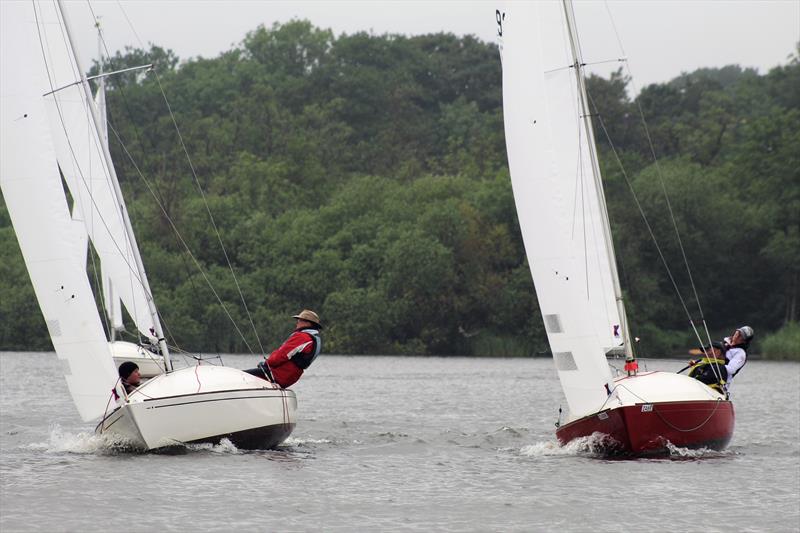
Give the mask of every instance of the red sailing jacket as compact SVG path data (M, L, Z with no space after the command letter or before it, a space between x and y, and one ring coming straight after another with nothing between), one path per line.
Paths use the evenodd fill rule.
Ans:
M300 346L307 343L307 346L298 352L304 354L313 354L315 350L315 346L314 341L311 335L300 330L296 330L290 336L281 346L271 353L267 360L267 363L276 382L283 388L287 388L299 380L304 370L288 357Z

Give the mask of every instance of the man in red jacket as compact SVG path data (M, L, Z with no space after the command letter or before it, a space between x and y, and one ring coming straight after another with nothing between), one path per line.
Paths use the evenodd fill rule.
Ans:
M272 352L265 362L259 363L257 368L244 371L248 373L266 379L270 379L283 388L287 388L299 380L303 373L313 362L321 351L322 343L320 334L321 326L319 316L311 310L304 310L293 316L297 321L295 330L279 348Z

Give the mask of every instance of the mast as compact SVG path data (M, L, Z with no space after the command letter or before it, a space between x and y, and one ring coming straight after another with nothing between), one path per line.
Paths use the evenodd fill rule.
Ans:
M633 351L628 332L628 323L620 285L609 219L597 154L593 129L586 88L586 83L583 71L584 64L578 40L572 0L562 0L564 9L570 45L574 62L573 65L576 78L583 122L593 170L593 181L597 194L601 216L601 222L613 284L616 303L621 322L622 336L626 358L633 358Z
M58 0L58 6L75 63L77 69L81 79L81 84L97 136L101 141L100 148L111 179L115 198L120 209L126 236L131 245L139 280L144 287L149 312L153 322L153 326L161 353L164 358L165 365L168 372L172 370L172 365L155 303L151 292L133 230L127 211L121 207L124 203L122 192L110 154L107 143L102 142L103 136L101 128L101 122L97 107L94 102L89 84L76 52L76 48L63 0Z

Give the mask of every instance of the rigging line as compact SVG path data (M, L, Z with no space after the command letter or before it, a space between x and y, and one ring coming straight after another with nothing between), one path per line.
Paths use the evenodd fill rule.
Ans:
M579 92L581 88L576 85L570 85L570 89L574 89L571 99L576 118L576 126L578 154L576 161L576 186L572 228L572 238L574 239L575 228L577 217L577 200L579 194L580 198L580 208L582 221L583 237L584 269L584 277L586 288L586 296L588 301L590 297L589 270L589 256L587 244L586 227L587 223L586 216L586 192L589 186L586 184L583 160L583 144L581 141L584 135L584 131L581 122L580 99ZM573 63L569 68L576 67Z
M258 344L262 354L264 349L242 291L224 245L219 231L196 173L195 169L170 105L162 86L160 79L156 70L152 69L165 102L191 170L196 184L200 193L229 268L244 308ZM122 5L118 0L117 3L123 15L137 40L142 47L142 41Z
M591 298L589 278L589 256L597 253L596 244L603 241L603 237L598 235L597 220L593 217L592 206L586 207L587 197L591 199L592 185L595 181L594 170L589 172L592 176L591 182L584 179L586 174L583 163L584 153L582 139L587 139L587 143L594 140L589 140L589 134L582 118L582 110L575 114L581 117L576 120L578 137L578 163L581 179L582 218L584 231L584 262L587 300ZM603 310L608 323L613 324L606 301L601 297L606 290L606 279L603 274L603 270L599 263L599 257L594 265L597 269L598 277L601 287L600 295L603 302ZM587 225L594 240L594 247L591 251L587 244ZM600 203L599 195L603 194L602 190L596 190L595 200ZM581 108L579 95L574 95L578 105L577 111ZM577 66L577 61L575 65L582 74L585 70L582 66ZM602 218L602 208L598 206L598 215ZM586 153L590 160L592 156L590 148ZM580 88L576 87L579 93Z
M145 182L150 192L169 221L175 232L178 238L184 246L197 265L197 261L192 255L187 245L180 235L166 210L164 206L163 197L155 182L152 187L143 177L141 172L127 149L121 139L120 135L114 130L115 135L139 174ZM203 271L198 267L220 303L229 319L234 326L250 352L253 353L243 334L236 324L233 318L222 303L219 297L211 284L210 280L206 277ZM127 111L137 139L140 147L144 150L141 136L131 113L125 92L121 85L119 87L126 110ZM125 11L121 4L117 2L129 26L139 42L141 47L142 42ZM110 59L110 54L106 42L101 33L100 34L100 38L107 57ZM234 279L244 304L244 298L240 287L234 273ZM245 303L245 310L246 310L252 326L255 332L255 326ZM165 325L164 326L168 331L173 343L176 343L174 336L169 331L169 327ZM97 18L92 8L91 3L87 0L88 5L93 17ZM263 353L263 347L256 331L256 337ZM166 97L159 81L159 87L166 102ZM210 216L210 210L204 196L203 198ZM190 281L194 287L194 278L190 276ZM218 231L217 232L218 238L220 239L220 243L222 246L221 238ZM173 122L176 128L178 127L173 116ZM232 267L229 260L228 264L233 274ZM163 317L160 312L159 313L163 324ZM192 171L194 175L194 169L192 165ZM181 139L181 144L183 145L182 137ZM225 253L226 259L227 261L227 253ZM171 108L170 110L170 115L172 115ZM196 173L194 178L197 180ZM223 252L225 252L224 245L223 247ZM169 109L169 105L167 101L168 110ZM186 149L184 145L184 152ZM158 80L157 73L156 76Z
M666 203L672 224L687 272L689 278L693 293L700 315L701 320L705 323L705 319L694 280L676 220L665 184L659 160L657 158L653 142L644 115L640 102L636 98L636 103L656 169L656 171ZM634 91L636 89L634 84Z
M601 222L606 259L613 288L617 316L619 317L621 334L624 349L627 355L633 356L634 349L629 330L629 324L626 316L624 302L617 269L613 239L608 222L609 215L605 197L603 193L603 185L593 128L590 118L591 114L588 98L587 81L583 70L584 62L580 35L577 29L577 22L575 18L574 7L571 1L564 0L563 5L564 9L565 25L568 30L574 61L576 79L580 93L581 114L584 119L584 130L592 166L592 176L594 184L595 199L600 216L604 219L605 223Z
M69 136L60 106L58 103L60 97L53 94L52 97L55 105L59 112L59 116L72 157L74 166L77 170L85 187L89 194L90 199L95 208L92 211L92 226L94 229L94 213L96 211L105 228L111 237L113 234L108 224L100 212L94 196L92 192L91 180L87 183ZM111 240L120 253L120 255L128 267L128 271L133 275L128 277L131 292L132 296L135 292L134 287L134 278L139 284L145 298L152 300L153 296L145 288L145 282L139 276L138 269L132 266L130 261L132 257L134 245L129 239L127 235L123 231L123 239L126 250L124 252L118 242L112 238ZM91 135L92 128L89 126L86 131L91 141L87 144L88 150L91 150L92 143L101 155L104 148L99 131L95 142L95 137ZM63 44L65 50L75 52L71 47L65 34L63 21L59 24L59 28ZM94 102L87 102L82 95L79 100L87 117L87 124L90 121L89 117L92 112L90 107ZM69 63L74 78L80 78L81 74L78 70L74 57L68 55ZM105 170L105 176L110 176L111 169L107 169L107 163L102 155L99 158L100 163ZM122 211L115 209L115 213L119 216L118 222L124 227L124 217ZM133 314L138 317L139 313L137 309L135 297L132 297ZM55 10L60 21L61 15L59 10ZM91 161L88 170L92 171ZM51 90L53 85L52 79L50 80ZM108 179L105 179L106 184L110 185ZM47 41L47 34L45 31L44 37ZM79 189L80 196L83 197L82 191ZM140 333L137 329L137 336ZM94 245L94 238L92 242Z
M585 207L587 195L591 200L592 184L595 183L594 197L598 205L598 216L603 217L602 197L603 193L602 176L600 175L599 162L592 161L593 151L589 143L595 142L586 125L583 99L581 95L581 80L585 85L585 63L581 63L577 56L572 66L579 78L574 86L573 103L577 105L576 116L578 139L578 163L581 174L582 193L582 214L584 234L584 263L587 299L590 299L589 265L589 259L590 252L587 245L587 224L596 244L591 251L593 255L597 253L596 242L605 242L604 235L598 240L597 231L597 221L593 215L592 206ZM600 295L606 320L608 324L623 320L621 313L616 321L611 319L606 299L601 297L606 290L606 279L598 257L596 265L601 288ZM591 164L591 182L586 182L583 178L586 174L584 170L583 159L584 155L582 139L586 140L588 151L586 152ZM609 265L609 275L613 277L613 267ZM577 42L578 52L582 59L579 42ZM616 290L612 287L615 298L615 305L617 300ZM625 331L622 336L629 336L629 332ZM596 147L594 147L594 155L596 158ZM587 105L586 113L590 112ZM618 308L615 314L619 314ZM576 31L576 41L578 36ZM604 231L601 226L600 231Z
M262 354L264 349L242 291L226 249L223 243L220 233L201 185L194 166L172 110L162 85L158 73L154 70L155 77L179 139L182 148L185 154L195 182L202 198L211 222L227 263L249 321Z
M187 253L194 262L213 294L252 355L254 353L243 334L220 297L204 270L175 225L173 220L166 211L163 205L159 200L149 182L144 176L113 125L109 124L109 127L112 132L139 176L145 184L163 214L177 236L180 242L184 247Z
M61 107L57 98L54 95L53 102L57 110L60 123L64 132L66 141L76 169L77 173L87 190L90 189L82 170L78 163L74 148L68 134L65 121ZM48 82L52 89L53 85L52 74L48 66L47 53L45 50L44 40L46 40L46 36L43 37L41 30L38 12L34 8L34 15L36 19L37 30L44 63L48 78ZM120 255L127 265L132 274L141 283L138 279L138 275L133 268L128 260L126 253L120 247L115 239L110 239L120 253ZM108 224L98 209L98 215L106 230L111 234ZM89 197L96 210L98 208L94 198L90 193Z
M691 315L682 296L660 246L656 238L652 228L635 191L625 168L601 116L598 112L597 118L621 171L627 185L632 194L636 206L643 220L660 258L665 268L681 304L688 318L691 326L701 344L703 343L702 339L695 326ZM597 109L594 101L589 94L589 98L593 106Z
M666 202L671 221L674 229L693 293L708 339L710 345L711 339L696 287L691 270L677 225L669 197L667 193L659 160L656 155L654 144L645 117L639 98L634 98L639 114L648 144L656 169L656 173L658 177ZM606 0L604 4L616 38L620 50L623 56L627 57L617 28L609 6ZM629 62L625 61L626 67L634 94L638 94L638 88L635 82Z
M117 0L117 4L119 7L122 13L138 42L140 46L143 46L143 42L136 31L127 14L124 8L119 0Z
M124 87L121 83L117 88L120 92L122 96L121 100L124 104L137 141L144 155L144 146L139 129L136 123L133 119L133 114L130 109ZM109 65L114 65L106 42L101 31L98 33L105 52L105 58ZM88 5L93 17L97 18L92 8L91 3L87 0ZM127 15L119 2L118 3L127 21ZM136 35L139 42L142 47L141 39ZM154 148L153 142L150 142L150 147ZM132 31L136 34L135 29L131 26ZM155 63L150 67L155 69Z
M109 336L112 341L115 337L115 326L112 322L113 318L110 315L115 306L115 302L119 301L120 297L114 295L111 289L113 281L109 278L107 281L101 265L101 272L102 282L98 284L97 277L97 268L95 265L95 253L91 255L97 289L96 294L102 294L100 300L104 318ZM99 101L95 102L98 108L103 114L102 118L107 129L107 119L105 101L105 81L101 78L98 82L98 91L94 98L102 94L103 106L100 110ZM91 146L93 140L91 133L92 129L90 125L87 126L87 146ZM102 35L98 17L92 12L98 32L98 35L102 41ZM91 218L92 234L94 234L95 214L95 210L91 210ZM136 299L132 297L133 312L134 316L139 316L136 307ZM104 136L101 132L99 142L107 144L107 130ZM73 68L73 73L79 81L72 84L80 84L80 75L76 72L77 68ZM134 292L134 286L133 279L129 278L129 284L132 295ZM141 334L137 327L137 341L141 344ZM99 67L100 73L103 74L102 62ZM110 290L112 294L106 294L106 289ZM87 114L87 125L90 121L89 116ZM122 316L116 318L122 322ZM62 38L65 38L64 33L62 28ZM121 225L125 222L120 220ZM93 197L91 190L90 197ZM108 299L108 306L105 304ZM90 185L92 180L90 175ZM90 173L92 169L90 166Z
M146 154L143 139L130 107L124 85L120 84L117 88L120 92L121 96L121 100L127 113L130 125L133 128L134 136L142 153L142 158ZM180 254L181 261L187 273L187 277L194 292L198 290L195 284L194 277L184 254ZM102 32L98 26L98 33L105 52L105 58L109 65L113 65L111 55ZM129 19L122 5L117 1L119 7L142 48L144 46ZM157 182L153 182L156 196L166 205L165 197L159 187ZM97 19L96 15L89 0L86 1L93 17ZM149 145L152 150L156 147L150 139ZM175 338L169 333L173 344L176 344ZM107 108L107 113L109 116L111 110ZM165 328L169 330L168 326L164 325ZM138 340L141 342L141 335ZM150 68L155 68L152 64Z
M122 97L121 99L125 107L130 123L139 146L143 153L145 152L144 145L141 134L128 104L128 100L125 91L124 87L121 83L117 88L120 92ZM113 65L111 55L102 33L98 25L98 34L105 53L105 58L109 65ZM132 25L123 7L118 0L117 4L128 22L130 27L143 49L141 40ZM87 0L87 4L90 11L95 20L99 20L92 7L90 0ZM154 184L156 191L163 200L163 195L158 189L157 184ZM149 142L152 149L154 147L153 143ZM156 67L153 63L151 69Z

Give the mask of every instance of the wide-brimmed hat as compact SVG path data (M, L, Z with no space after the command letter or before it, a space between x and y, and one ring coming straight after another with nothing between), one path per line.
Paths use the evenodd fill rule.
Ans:
M292 318L305 320L314 324L321 328L322 327L319 316L314 312L307 309L303 309L299 314L293 316Z

